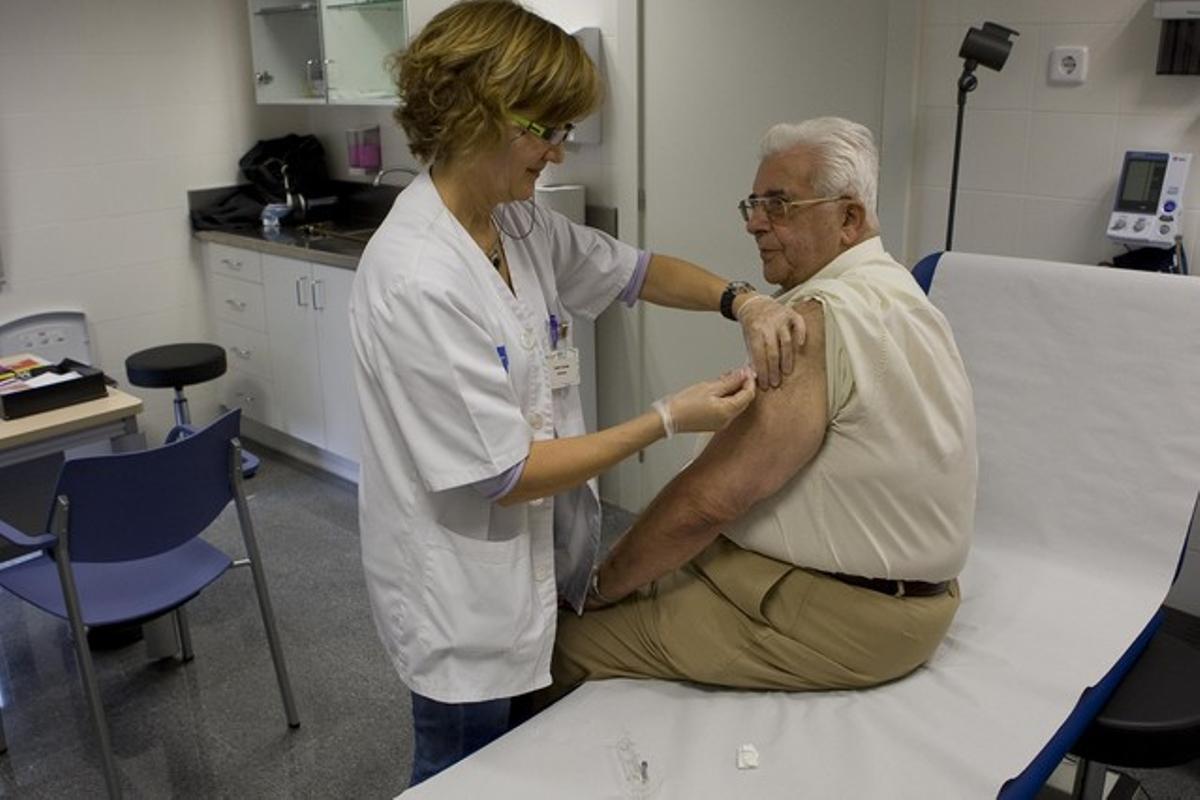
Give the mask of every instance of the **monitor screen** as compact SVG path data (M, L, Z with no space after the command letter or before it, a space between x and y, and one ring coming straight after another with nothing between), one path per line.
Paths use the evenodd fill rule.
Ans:
M1117 211L1133 213L1156 213L1168 162L1165 157L1128 156L1126 160L1116 207Z

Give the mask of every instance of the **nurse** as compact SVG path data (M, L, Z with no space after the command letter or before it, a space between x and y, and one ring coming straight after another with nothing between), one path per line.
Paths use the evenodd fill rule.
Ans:
M590 435L584 430L573 336L576 319L593 319L617 298L630 305L639 298L678 309L719 310L740 322L760 379L776 385L803 339L803 321L775 302L680 259L646 253L531 203L537 178L547 163L561 163L571 123L596 109L603 91L595 68L577 42L559 28L510 1L484 0L456 5L438 14L395 61L395 75L403 102L395 113L413 152L428 168L403 191L362 256L351 295L351 327L364 432L359 495L362 555L374 621L389 656L412 694L416 746L412 782L418 784L506 731L511 698L547 686L559 597L581 610L599 546L600 510L594 476L675 431L716 431L748 406L755 392L754 373L744 369L685 389L626 422Z

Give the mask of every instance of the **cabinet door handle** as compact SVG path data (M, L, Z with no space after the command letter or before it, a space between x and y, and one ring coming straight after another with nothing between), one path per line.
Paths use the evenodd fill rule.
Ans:
M251 358L251 350L241 347L234 346L229 348L234 354L243 359L248 360Z
M324 306L324 296L323 281L319 279L315 279L312 283L312 302L314 310L323 310Z
M307 286L309 279L302 276L296 280L296 296L298 305L304 307L308 307L308 300L309 290Z
M227 304L236 310L240 312L245 310L247 305L245 301L242 301L231 298L227 298L226 301Z
M228 258L222 258L221 263L225 265L229 269L233 271L241 271L243 265L241 261L235 261Z

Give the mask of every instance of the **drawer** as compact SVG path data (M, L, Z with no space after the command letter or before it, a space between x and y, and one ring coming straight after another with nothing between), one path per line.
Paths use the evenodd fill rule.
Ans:
M207 257L209 269L214 275L223 275L261 284L262 278L261 254L255 251L209 242L207 246L208 250Z
M211 278L210 294L216 320L231 322L266 333L266 322L264 293L263 286L229 278L222 274L214 274Z
M278 428L278 411L273 399L273 386L268 380L234 370L224 375L221 396L223 405L229 409L240 408L244 417L274 428Z
M269 380L271 379L270 356L267 336L262 333L228 323L218 322L216 326L216 337L218 342L226 351L227 362L230 369L250 374Z

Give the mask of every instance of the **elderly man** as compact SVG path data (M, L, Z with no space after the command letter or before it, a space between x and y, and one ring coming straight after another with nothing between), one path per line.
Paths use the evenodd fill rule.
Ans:
M593 576L589 610L581 617L561 616L553 665L555 694L584 680L611 677L656 677L735 687L799 690L864 687L899 678L926 662L943 637L959 605L958 574L965 561L973 525L977 464L972 392L949 327L906 270L883 250L874 209L879 159L869 130L846 119L823 118L772 127L766 134L752 193L739 207L760 252L764 277L805 317L808 337L792 373L779 389L760 393L750 409L713 437L699 456L664 488Z

